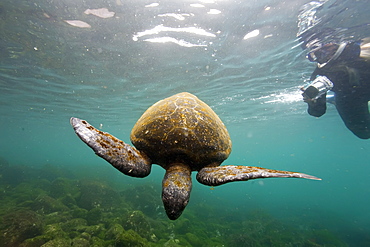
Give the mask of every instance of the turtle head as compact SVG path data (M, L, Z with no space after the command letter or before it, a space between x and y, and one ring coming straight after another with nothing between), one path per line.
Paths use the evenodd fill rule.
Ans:
M184 164L180 163L176 163L171 165L166 169L166 173L162 183L162 199L166 213L169 219L176 220L180 216L187 205L189 200L192 186L191 177L191 171L190 167Z

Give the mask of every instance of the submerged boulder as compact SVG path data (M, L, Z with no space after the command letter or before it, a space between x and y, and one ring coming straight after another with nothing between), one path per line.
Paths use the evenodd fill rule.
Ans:
M32 207L33 210L41 212L47 214L55 212L59 212L69 210L67 209L69 208L59 201L47 195L39 195L34 201Z
M83 238L79 237L72 239L72 243L71 246L74 247L90 247L90 245L89 241Z
M59 223L55 223L53 224L52 224L45 226L44 233L43 235L50 239L48 240L55 239L60 239L67 238L68 236L68 235L62 228L61 224Z
M131 213L125 221L123 225L125 229L129 229L133 230L139 234L139 235L148 239L149 239L152 234L152 229L147 217L141 211L137 210L136 210Z
M156 218L160 212L161 214L163 209L163 204L159 195L159 191L153 186L149 184L144 184L146 185L141 185L130 188L125 190L121 192L126 201L130 203L132 207L141 211L146 215L150 217Z
M79 189L77 185L77 182L66 178L59 177L57 178L51 182L50 191L50 195L51 195L55 198L59 198L64 197L67 195L74 197L79 193Z
M72 246L71 243L72 241L68 238L64 238L60 239L54 239L49 241L41 246L42 247L68 247Z
M118 206L121 202L121 198L118 192L114 190L110 187L102 183L95 181L82 181L80 184L80 195L77 199L78 206L85 209L90 210L94 208L98 208L111 209Z
M9 247L19 246L24 240L38 236L42 233L43 225L41 218L38 214L32 211L24 209L20 209L22 210L13 211L3 216L3 220L1 225L0 246Z
M144 247L149 246L149 245L146 239L142 238L139 234L134 231L130 229L131 230L125 231L121 234L115 239L115 246L118 247L133 247L131 246L140 247Z
M113 224L108 230L106 234L106 238L111 239L115 239L119 236L125 231L123 227L119 224Z

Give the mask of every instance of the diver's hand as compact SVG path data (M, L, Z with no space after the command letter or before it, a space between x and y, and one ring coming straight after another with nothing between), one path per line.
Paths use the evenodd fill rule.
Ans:
M308 103L309 104L314 104L316 103L318 99L322 97L322 95L326 95L326 93L334 87L334 84L325 76L318 76L314 81L305 88L303 86L301 89L304 102Z

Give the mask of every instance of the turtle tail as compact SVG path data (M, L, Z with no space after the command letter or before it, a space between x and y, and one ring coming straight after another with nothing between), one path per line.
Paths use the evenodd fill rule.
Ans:
M164 178L162 182L162 199L166 213L169 219L176 220L180 216L187 205L189 201L192 186L191 175L191 169L187 166L181 163L171 164L167 170Z

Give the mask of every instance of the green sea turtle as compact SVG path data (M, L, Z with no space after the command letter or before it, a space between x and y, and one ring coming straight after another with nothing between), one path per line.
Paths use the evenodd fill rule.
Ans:
M124 174L134 177L144 177L150 174L152 164L158 164L166 170L162 185L162 199L167 216L172 220L178 219L188 203L192 186L191 177L191 171L198 171L196 178L203 185L216 186L235 181L246 181L251 179L277 177L290 177L320 180L319 178L301 173L274 170L257 167L227 165L229 166L219 166L228 157L231 151L231 140L225 125L211 108L192 94L183 92L162 100L156 103L147 109L134 126L130 136L133 147L105 132L98 130L85 121L77 118L71 118L70 122L78 136L101 157L107 161Z

